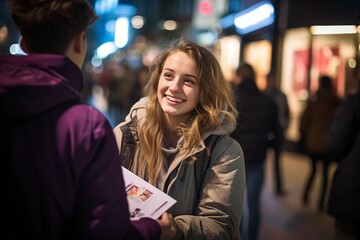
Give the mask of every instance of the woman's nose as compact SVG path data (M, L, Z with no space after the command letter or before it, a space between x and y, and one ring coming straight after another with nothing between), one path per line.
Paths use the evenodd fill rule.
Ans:
M181 89L181 85L179 80L177 79L173 79L175 80L171 81L170 90L174 92L179 92Z

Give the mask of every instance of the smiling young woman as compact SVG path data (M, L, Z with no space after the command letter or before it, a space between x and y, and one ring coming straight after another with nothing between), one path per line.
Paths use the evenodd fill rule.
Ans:
M168 216L173 222L172 226L167 232L168 238L183 239L233 239L238 232L241 217L245 187L245 173L243 152L239 144L229 136L236 126L237 112L233 104L233 96L230 84L225 80L218 62L212 53L206 49L190 41L181 41L159 54L155 60L150 70L149 80L145 88L147 96L135 103L125 121L116 126L114 130L118 145L123 165L133 172L173 197L177 202L169 211ZM215 135L220 136L213 146L209 159L209 166L202 180L203 184L200 194L197 195L195 166L194 162L206 159L200 154L208 154L206 142Z

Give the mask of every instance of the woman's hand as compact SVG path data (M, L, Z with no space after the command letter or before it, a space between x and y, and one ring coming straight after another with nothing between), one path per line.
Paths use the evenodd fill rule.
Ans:
M170 213L164 212L157 221L161 228L161 237L160 239L164 240L168 240L173 238L176 234L177 230L177 226L174 220L172 215Z

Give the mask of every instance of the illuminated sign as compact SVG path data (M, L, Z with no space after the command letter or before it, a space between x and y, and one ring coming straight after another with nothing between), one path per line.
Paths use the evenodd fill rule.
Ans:
M235 15L234 22L236 29L241 35L246 34L264 27L270 25L274 22L274 8L270 1L263 1L248 8L242 11Z
M204 15L208 15L212 13L213 9L212 2L211 2L208 0L201 0L198 5L198 10L200 14Z

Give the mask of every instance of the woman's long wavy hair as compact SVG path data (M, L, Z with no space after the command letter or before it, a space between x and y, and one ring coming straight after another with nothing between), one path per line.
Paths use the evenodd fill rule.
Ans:
M220 127L224 119L231 124L236 124L237 111L234 106L232 89L230 83L225 80L220 65L212 53L206 49L190 41L180 41L175 45L158 55L150 69L150 74L149 79L145 87L145 91L148 98L148 102L146 108L146 117L142 126L139 132L140 146L140 152L135 164L134 169L137 173L152 184L156 184L161 170L165 162L165 160L162 149L165 133L165 118L157 96L158 83L162 72L164 63L169 55L179 51L184 52L195 61L198 71L197 75L199 80L199 102L193 111L189 121L178 128L179 135L183 136L183 140L180 148L180 153L191 153L194 148L201 145L202 135L215 129Z

